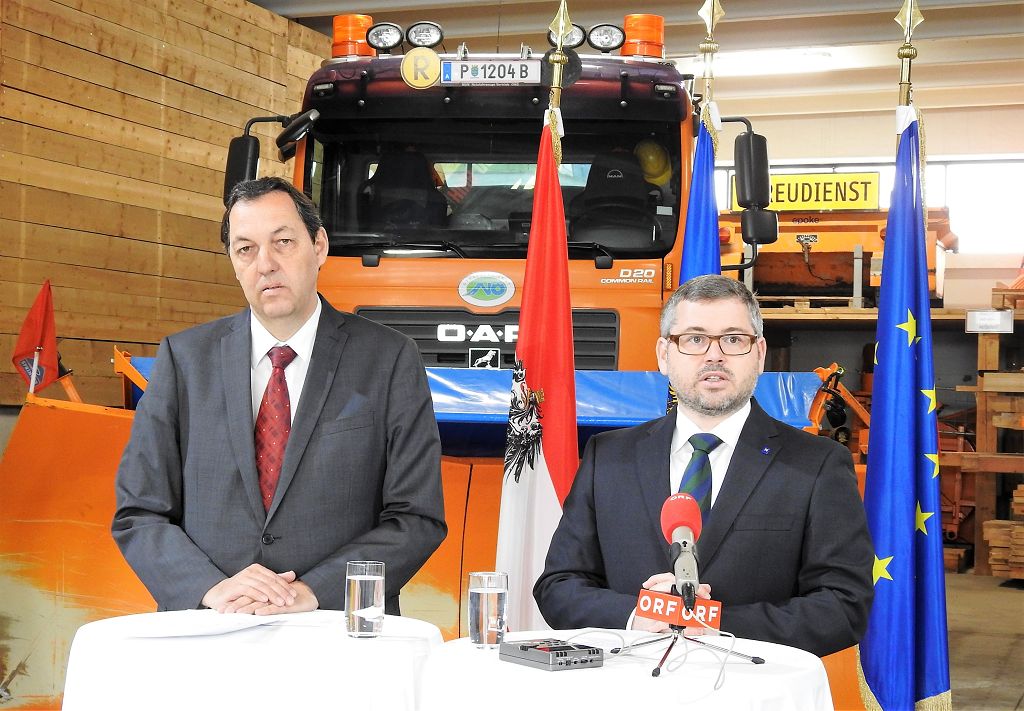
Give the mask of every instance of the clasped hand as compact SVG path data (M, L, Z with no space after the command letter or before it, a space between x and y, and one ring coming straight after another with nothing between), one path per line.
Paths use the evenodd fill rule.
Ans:
M318 600L310 587L297 579L294 571L277 573L257 563L253 563L241 571L215 585L203 597L202 604L221 613L237 613L263 615L311 611L318 608Z

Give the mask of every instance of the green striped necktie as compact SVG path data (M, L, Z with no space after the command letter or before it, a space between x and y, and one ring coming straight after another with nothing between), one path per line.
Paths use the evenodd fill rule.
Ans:
M697 502L702 512L702 517L706 520L711 504L711 493L712 475L709 454L722 442L717 436L707 433L697 433L690 437L688 443L693 447L693 453L680 481L679 493L690 493Z

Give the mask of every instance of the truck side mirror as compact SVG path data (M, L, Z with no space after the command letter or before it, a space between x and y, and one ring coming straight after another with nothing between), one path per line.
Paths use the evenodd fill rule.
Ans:
M744 242L751 245L759 245L772 244L778 240L778 217L775 211L765 210L755 206L743 210L741 214L741 235Z
M765 137L749 130L736 136L734 145L735 175L735 185L738 204L744 208L766 208L770 202L770 186L769 165L767 155L767 143Z
M319 117L319 111L310 110L302 114L295 116L282 115L261 117L255 117L247 121L242 135L232 139L229 145L225 169L223 197L225 204L237 183L257 178L260 147L259 139L249 133L254 123L278 123L286 127L277 138L277 144L282 153L282 160L287 160L295 151L295 143L305 135Z
M290 119L276 139L276 143L279 149L282 160L287 160L294 156L296 142L305 136L319 118L320 114L317 109L311 109Z
M744 242L751 245L771 244L778 240L778 218L776 212L764 209L771 203L771 190L766 137L754 133L748 126L748 131L738 135L734 142L735 176L735 183L737 202L744 209L741 215L741 234Z
M223 199L226 205L229 196L235 185L241 182L254 179L257 174L260 146L257 136L245 135L236 137L230 141L225 169L225 176L223 194Z
M752 255L750 259L739 264L722 266L722 271L735 270L742 271L753 266L757 259L757 246L775 243L778 238L778 215L773 211L765 209L771 203L771 188L767 150L767 142L765 137L754 133L748 119L741 117L721 117L722 122L742 122L748 129L736 137L734 147L736 201L742 208L740 228L743 242L752 246Z

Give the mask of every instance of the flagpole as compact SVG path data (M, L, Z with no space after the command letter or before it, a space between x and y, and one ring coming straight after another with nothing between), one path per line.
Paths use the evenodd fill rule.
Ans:
M901 62L900 89L899 102L900 106L910 106L912 95L911 68L912 61L917 58L917 50L911 43L913 33L917 26L923 22L923 17L919 9L917 0L905 0L904 4L899 13L894 19L900 25L904 32L904 44L899 48L897 55Z
M553 72L549 98L549 110L559 110L564 68L569 60L563 50L565 40L572 30L572 25L569 17L565 0L561 0L558 11L549 28L552 32L556 40L556 46L554 52L550 55L548 60L552 65Z
M36 346L33 356L33 360L29 384L29 394L34 394L40 354L42 350L42 346Z
M562 157L560 139L563 133L561 121L560 106L564 69L569 60L564 50L564 43L573 28L567 9L566 0L561 0L558 10L549 27L556 41L554 51L549 54L548 60L552 67L552 82L549 95L549 106L546 112L545 124L550 125L554 160L556 166L560 166Z
M714 83L713 60L719 46L714 37L716 25L726 15L719 0L706 0L697 14L705 23L707 33L699 48L704 57L704 92L701 97L695 146L692 158L692 173L685 215L683 243L679 269L679 284L699 275L722 273L721 248L719 240L719 220L714 181L715 159L721 122L713 97ZM669 408L674 404L674 395L669 402Z
M949 671L945 578L942 544L938 422L927 267L923 165L920 123L913 105L910 66L917 53L911 42L913 31L923 20L916 0L906 0L895 20L903 29L904 41L897 54L901 63L894 187L886 224L886 240L879 297L873 395L864 498L867 521L875 549L872 573L875 593L866 631L859 644L859 671L863 701L868 709L915 709L919 711L949 711L952 707Z
M714 78L713 65L714 55L719 51L719 45L714 38L714 31L717 24L725 15L720 0L706 0L697 15L704 20L707 30L707 35L698 47L703 56L703 79L704 87L702 102L705 106L713 100Z
M564 207L557 167L561 160L559 103L567 58L565 42L572 28L564 0L550 26L554 49L546 54L551 66L550 103L542 115L530 232L520 307L520 327L513 372L496 551L496 569L509 573L507 629L514 631L547 629L532 592L533 584L543 572L545 558L579 462L573 359L571 302Z

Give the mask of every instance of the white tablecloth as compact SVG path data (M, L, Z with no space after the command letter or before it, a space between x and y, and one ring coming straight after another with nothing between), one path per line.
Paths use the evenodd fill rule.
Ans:
M417 708L424 664L431 651L443 644L440 632L433 624L410 618L385 616L382 637L366 639L346 636L343 612L323 611L263 617L247 615L223 615L211 610L154 613L111 618L81 626L73 640L66 678L63 708L67 711L219 709L366 709L389 711Z
M457 711L461 709L486 709L490 711L520 711L539 708L622 709L687 709L735 711L801 711L833 709L827 676L819 658L799 649L757 641L736 639L735 650L748 655L763 657L767 663L759 665L729 656L721 689L713 689L721 667L721 658L694 644L677 643L666 669L657 679L650 674L667 647L667 642L638 648L626 656L610 656L607 651L620 645L619 638L596 629L576 638L577 630L509 634L511 640L550 638L566 640L605 648L604 667L551 672L498 660L498 649L478 650L466 639L454 640L433 651L425 669L421 711ZM706 637L707 642L727 648L730 641L724 637ZM617 632L633 640L651 636L640 632Z

